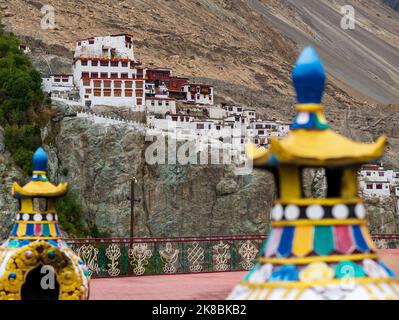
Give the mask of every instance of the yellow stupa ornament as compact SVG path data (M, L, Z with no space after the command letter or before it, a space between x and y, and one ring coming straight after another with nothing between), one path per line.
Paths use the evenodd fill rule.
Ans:
M325 120L321 103L325 82L325 72L316 51L310 47L306 47L298 59L293 71L293 82L296 90L298 103L296 107L297 113L288 136L280 140L272 136L269 149L265 150L252 145L247 146L248 156L253 159L254 166L270 170L274 175L278 191L278 197L273 206L271 214L272 221L270 234L261 251L257 264L245 276L229 295L229 299L399 299L399 283L393 272L380 260L372 239L367 228L366 212L362 199L358 197L357 171L362 164L382 157L386 140L384 135L372 144L357 143L332 131ZM324 168L328 188L324 198L305 198L303 190L302 176L304 168Z
M0 246L0 299L15 300L77 300L88 299L89 291L89 271L83 262L61 238L54 200L66 194L68 186L66 182L56 186L49 182L46 175L47 155L43 149L39 148L35 153L33 158L34 170L30 182L22 187L14 182L12 190L13 196L19 200L20 208L16 215L15 221L8 239Z

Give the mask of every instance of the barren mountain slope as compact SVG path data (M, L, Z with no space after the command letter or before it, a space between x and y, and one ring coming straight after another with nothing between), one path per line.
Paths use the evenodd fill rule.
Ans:
M52 0L41 3L35 0L15 0L11 2L4 1L7 13L12 15L4 19L5 24L18 35L30 36L47 44L63 45L70 50L74 49L75 40L89 36L126 32L133 33L137 56L147 65L173 68L178 74L222 80L233 84L261 89L265 86L284 94L287 90L289 71L294 55L289 41L276 32L266 20L247 6L246 1L236 0L208 0L188 1L184 0L162 1L135 0L115 1L68 1ZM41 4L51 4L55 9L55 20L57 26L55 30L44 30L40 29Z
M399 99L399 14L377 0L321 0L248 0L249 6L266 17L280 30L297 43L303 45L310 43L316 46L325 62L326 67L334 77L345 83L344 87L350 86L360 93L366 94L376 101L384 103L396 103ZM354 9L356 25L354 30L345 30L341 28L341 22L343 15L340 10L345 5L352 5Z

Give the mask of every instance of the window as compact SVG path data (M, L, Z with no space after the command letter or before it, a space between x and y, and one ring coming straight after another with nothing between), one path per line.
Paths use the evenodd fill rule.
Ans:
M101 81L94 81L94 87L96 88L100 88L101 86Z
M41 212L45 212L47 209L47 199L43 198L33 198L33 210L36 211Z
M104 96L109 97L111 96L111 90L104 90Z
M369 189L373 189L373 188L372 184L367 184L366 187L366 189L371 190Z
M121 92L123 92L119 89L115 89L114 92L114 96L116 97L120 97L121 96Z
M60 82L60 78L54 78L54 82Z
M264 130L258 130L258 134L260 135L264 135Z
M158 106L162 106L162 101L160 100L158 100Z
M102 72L101 74L101 78L108 78L108 73L104 72L106 73Z
M118 73L111 73L111 78L118 78Z
M143 99L141 98L137 98L136 101L137 106L138 105L142 105Z
M366 172L367 177L368 176L371 176L371 172Z
M81 63L82 66L87 66L88 62L87 64L87 60L82 60Z
M94 96L101 96L101 90L94 90Z
M83 80L83 86L90 86L90 80Z
M255 124L255 129L261 129L264 127L262 125L258 124L256 126Z
M92 90L90 88L86 88L85 91L86 94L91 94Z
M82 78L88 78L89 76L89 72L82 72Z
M204 124L197 124L197 129L199 130L204 129Z
M155 106L155 101L153 100L151 100L151 106Z
M165 105L168 106L169 106L169 101L165 101Z
M132 97L133 91L130 89L126 89L125 92L125 97Z
M242 111L242 108L237 108L237 111L240 112Z
M259 140L257 139L255 139L255 144L258 144L259 142Z
M136 96L140 97L143 96L144 91L142 90L136 90Z
M121 81L114 81L114 88L121 88Z
M376 189L377 189L381 190L382 188L382 184L376 184Z
M121 73L121 78L125 79L128 78L128 73Z
M136 88L139 89L143 89L143 82L141 81L136 81Z
M92 60L91 62L91 66L98 66L98 60Z
M119 61L111 61L111 66L114 67L118 67L119 65Z
M172 121L177 121L178 117L176 116L172 116Z
M128 62L121 62L122 67L128 67Z
M92 78L98 78L98 73L96 72L92 72L91 75Z
M104 81L104 88L111 88L111 81Z
M197 95L197 99L200 99L200 95L198 93Z
M108 67L109 66L109 62L107 61L101 61L100 64L100 66L104 67Z
M88 42L89 40L89 44L94 44L94 39L89 39Z
M379 172L379 177L384 177L385 175L385 173L383 172Z
M63 77L62 82L69 82L69 78L64 78Z
M125 88L130 88L131 90L132 86L132 82L130 81L125 81L124 84L125 84Z
M220 125L217 125L216 128L216 130L220 130L221 129Z

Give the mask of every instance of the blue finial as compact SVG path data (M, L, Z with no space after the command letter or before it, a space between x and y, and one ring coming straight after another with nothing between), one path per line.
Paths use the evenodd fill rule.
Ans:
M43 148L41 147L39 147L34 154L33 159L34 171L46 171L47 163L48 160L47 155Z
M293 82L297 95L297 100L299 104L304 104L313 103L317 104L321 103L326 78L323 66L317 53L313 47L307 46L303 50L297 60L292 73Z

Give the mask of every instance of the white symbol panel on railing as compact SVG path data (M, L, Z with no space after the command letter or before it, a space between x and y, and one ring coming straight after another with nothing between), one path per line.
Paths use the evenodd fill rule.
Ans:
M88 244L90 245L83 245L79 247L76 251L78 255L84 262L87 267L91 277L94 273L98 273L99 271L98 263L97 262L99 250L92 245Z
M214 266L215 271L224 271L228 270L229 267L229 263L231 256L229 251L230 247L226 242L226 244L221 241L220 242L220 243L216 245L213 246L213 258L215 262L215 268Z
M177 262L179 254L179 249L174 249L171 242L167 242L165 245L165 249L164 250L160 250L159 252L161 259L161 260L165 262L165 264L163 268L164 273L169 274L176 273L177 269Z
M189 268L191 272L198 272L202 271L203 267L202 263L203 264L205 256L204 253L204 249L200 246L198 242L194 242L192 246L192 247L187 250L188 254L188 258Z
M137 275L141 275L145 273L145 268L148 264L149 263L149 259L152 255L152 251L148 248L148 244L146 243L139 243L133 245L133 248L129 249L128 254L129 258L133 260L129 262L134 266L133 272Z
M109 264L107 264L108 268L108 274L113 277L117 276L120 274L120 270L118 267L119 264L118 259L119 259L121 255L121 251L118 245L114 244L111 245L106 248L106 257L112 262Z
M244 270L249 270L254 266L253 261L255 258L258 252L258 250L254 244L249 240L248 240L241 244L239 251L238 251L243 260L241 264Z
M374 239L375 247L376 245L377 249L387 249L389 248L388 244L388 240L386 239Z

